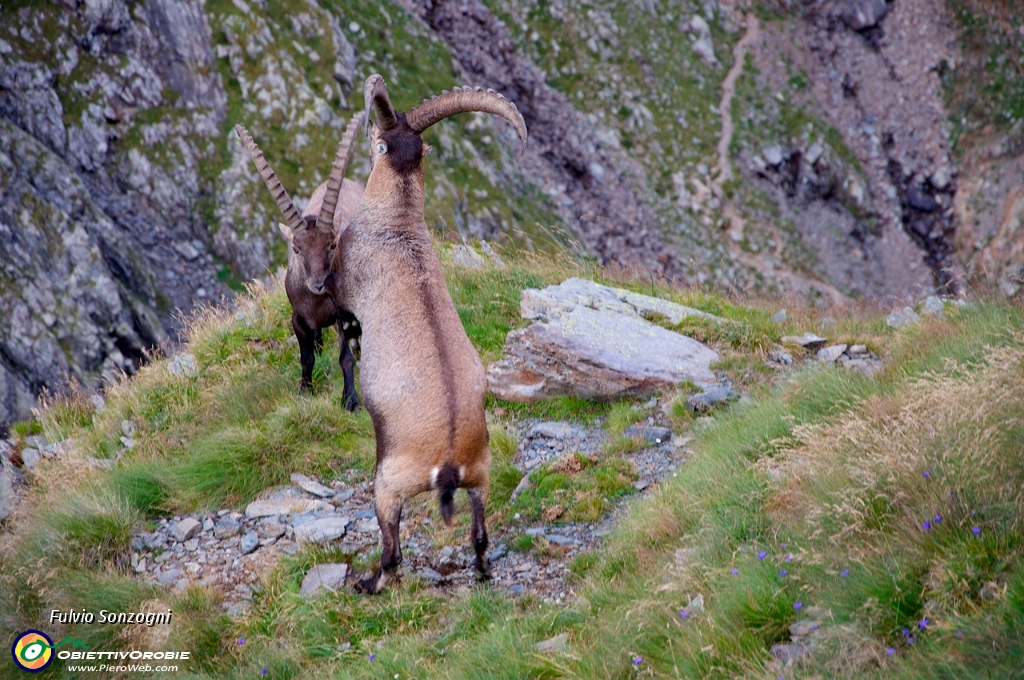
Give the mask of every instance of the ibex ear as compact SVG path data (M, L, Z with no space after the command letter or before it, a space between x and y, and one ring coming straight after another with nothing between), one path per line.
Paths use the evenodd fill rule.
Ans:
M292 228L287 225L282 223L278 223L278 226L281 232L289 243L290 245L293 241L294 234Z
M433 147L429 145L425 144L423 146L423 155L425 156L429 155L434 151L434 147Z

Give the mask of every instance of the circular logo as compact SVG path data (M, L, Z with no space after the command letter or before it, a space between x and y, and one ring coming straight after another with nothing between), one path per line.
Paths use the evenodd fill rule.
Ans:
M18 637L12 646L12 655L17 666L28 672L38 672L43 670L51 664L54 656L52 640L43 632L36 630L27 630Z

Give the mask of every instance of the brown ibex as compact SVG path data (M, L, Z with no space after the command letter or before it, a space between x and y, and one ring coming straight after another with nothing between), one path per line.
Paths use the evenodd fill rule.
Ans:
M359 113L349 123L335 157L329 179L315 190L301 218L283 186L248 132L238 124L235 129L247 147L256 166L288 223L278 225L289 244L289 257L285 283L286 292L293 309L292 327L299 344L302 373L301 390L306 393L312 389L312 376L316 353L322 350L322 329L337 324L340 348L339 362L344 378L344 404L352 412L360 405L354 382L355 357L352 349L358 347L360 328L358 320L351 312L337 306L327 290L328 282L338 272L337 235L347 228L361 203L364 188L361 184L343 178L353 151L352 143L356 133L366 120L366 113Z
M362 205L349 228L339 235L340 265L331 289L338 303L358 316L362 326L361 390L365 407L372 417L376 439L375 511L382 533L382 555L379 569L356 585L361 592L380 593L388 579L395 576L401 560L399 528L404 500L431 489L438 493L443 520L450 524L454 511L453 493L459 488L466 488L470 497L476 576L482 580L490 577L484 509L488 495L490 454L484 408L486 381L481 359L467 336L446 285L444 273L424 219L424 145L420 134L431 125L460 112L480 111L498 114L513 124L525 146L527 133L524 120L514 105L493 91L457 88L426 101L407 113L395 113L382 77L374 74L365 84L366 109L377 113L371 136L371 168Z

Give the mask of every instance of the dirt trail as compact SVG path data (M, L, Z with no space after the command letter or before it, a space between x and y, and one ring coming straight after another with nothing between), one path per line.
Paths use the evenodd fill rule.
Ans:
M721 200L722 214L726 221L728 232L726 243L735 259L745 266L784 282L792 291L807 295L812 290L817 290L827 295L834 304L840 304L848 298L833 286L818 279L805 276L780 266L784 240L773 225L763 225L773 230L776 247L774 254L776 263L766 260L762 255L745 252L741 245L746 224L744 219L724 189L724 184L734 178L729 152L735 128L732 116L732 103L735 93L736 84L743 71L747 49L760 35L760 24L755 14L746 14L738 24L747 26L744 34L735 45L733 51L733 64L722 84L722 94L719 106L721 129L718 145L717 175L712 182L712 193ZM725 10L736 13L734 8L723 2Z

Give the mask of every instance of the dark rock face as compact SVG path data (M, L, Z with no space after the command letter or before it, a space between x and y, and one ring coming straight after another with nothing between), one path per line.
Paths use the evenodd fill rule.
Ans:
M69 377L88 383L136 370L146 348L163 345L175 330L174 309L191 310L195 299L219 293L214 262L207 252L208 230L195 210L202 189L197 165L220 130L227 98L214 68L210 34L200 1L147 0L141 3L67 3L61 9L45 6L4 10L6 28L0 31L0 196L0 315L9 322L0 325L0 423L25 417L43 387L59 390Z
M592 124L570 104L565 95L546 84L542 71L519 53L507 27L481 3L470 0L407 0L403 3L444 39L471 81L495 89L515 102L527 123L531 147L522 160L527 174L538 179L540 185L546 177L556 184L564 184L569 201L562 208L564 223L577 226L582 242L604 262L613 262L628 266L640 265L670 277L681 277L683 271L674 253L654 226L660 221L644 201L643 187L647 182L642 168L625 154L601 147L593 141L598 137Z

